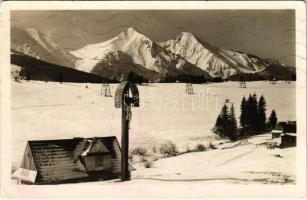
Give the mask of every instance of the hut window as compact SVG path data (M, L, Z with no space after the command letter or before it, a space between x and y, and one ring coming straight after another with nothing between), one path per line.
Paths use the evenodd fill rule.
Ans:
M95 167L103 167L103 156L101 155L96 155L95 158Z
M95 154L93 155L88 155L84 158L85 160L85 165L87 170L89 171L93 171L106 170L111 168L112 166L112 159L110 154Z

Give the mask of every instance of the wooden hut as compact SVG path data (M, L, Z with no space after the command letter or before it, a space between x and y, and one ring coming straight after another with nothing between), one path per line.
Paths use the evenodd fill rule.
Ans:
M296 146L296 134L294 133L284 133L281 137L281 147L283 148L287 147L291 147Z
M284 132L281 130L275 129L271 131L272 137L272 139L276 138L280 138L282 133Z
M291 147L296 146L296 131L297 133L296 121L288 121L288 122L283 124L283 133L281 137L281 147Z
M74 182L105 179L116 178L120 177L120 169L121 150L116 137L99 137L95 138L79 138L55 140L46 140L28 141L26 147L21 166L21 168L38 172L35 180L35 184L53 184L70 182ZM131 165L129 169L130 171L132 169Z

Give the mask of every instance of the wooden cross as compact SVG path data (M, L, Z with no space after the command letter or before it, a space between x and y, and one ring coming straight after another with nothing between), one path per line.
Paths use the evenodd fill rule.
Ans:
M131 106L134 107L139 107L139 92L135 84L134 83L126 82L122 82L118 87L115 93L115 107L118 108L122 108L121 129L121 180L123 181L130 180L130 174L128 166L128 160L129 138L129 125L131 118ZM132 97L129 96L129 91L131 91Z

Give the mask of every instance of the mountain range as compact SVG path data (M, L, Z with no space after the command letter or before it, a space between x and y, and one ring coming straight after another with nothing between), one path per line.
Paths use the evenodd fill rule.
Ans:
M53 64L58 65L93 74L98 75L109 80L119 81L130 72L146 80L158 82L165 81L189 81L194 80L207 81L221 79L232 79L237 80L243 77L247 80L252 79L269 79L273 77L279 79L294 79L295 75L295 68L288 66L273 59L263 59L254 55L233 50L220 48L199 39L191 33L187 32L181 32L173 38L164 42L156 42L152 40L133 28L129 28L110 40L95 44L90 44L80 49L74 50L69 50L61 48L56 42L51 34L43 34L34 29L22 29L14 27L11 30L11 48L12 52L17 52L33 58Z

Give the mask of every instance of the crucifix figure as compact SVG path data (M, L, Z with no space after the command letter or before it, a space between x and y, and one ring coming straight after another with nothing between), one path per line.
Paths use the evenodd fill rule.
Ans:
M121 131L121 181L125 181L130 179L130 175L128 167L128 160L129 138L129 133L131 117L132 117L131 107L139 107L139 92L135 84L134 83L126 82L122 82L118 87L115 93L115 107L117 108L121 108L122 110L121 125L122 126ZM132 95L130 98L129 94L129 90L130 91Z

